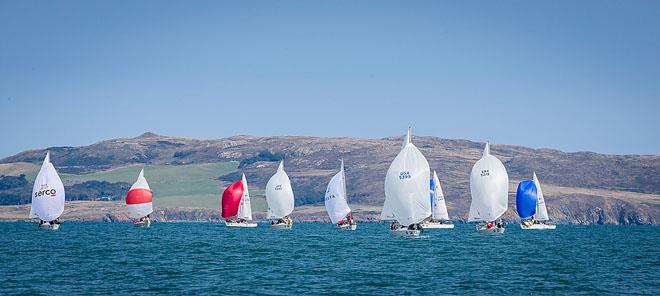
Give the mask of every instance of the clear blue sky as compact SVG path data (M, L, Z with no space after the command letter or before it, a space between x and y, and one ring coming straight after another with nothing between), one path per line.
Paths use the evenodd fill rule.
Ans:
M31 148L86 145L108 138L136 136L147 130L166 135L219 138L238 134L344 136L376 138L403 134L410 124L415 134L576 151L591 151L619 154L660 154L660 1L340 1L0 1L0 158Z

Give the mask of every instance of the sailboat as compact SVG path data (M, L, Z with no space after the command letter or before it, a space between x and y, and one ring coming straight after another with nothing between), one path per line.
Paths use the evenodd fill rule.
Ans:
M447 222L449 218L444 196L436 171L433 171L433 177L430 182L431 196L430 200L432 212L431 220L427 221L422 224L422 228L427 229L453 229L454 225Z
M126 197L126 204L128 208L129 217L132 221L135 227L142 227L149 228L151 223L150 215L153 211L152 200L152 192L144 176L144 169L142 169L139 174L135 183L130 188Z
M470 187L472 199L468 218L468 222L478 222L476 228L478 232L489 234L503 234L505 230L504 224L500 219L507 209L508 197L508 175L504 166L500 160L490 154L489 143L486 143L483 153L482 158L476 162L472 169L470 177Z
M58 230L60 226L59 218L62 214L64 210L65 198L65 193L63 184L50 160L48 151L42 163L40 171L36 177L33 188L31 208L29 218L39 218L39 228Z
M419 150L411 141L411 132L410 127L404 140L403 147L391 164L387 172L385 180L385 201L381 216L381 220L392 220L397 221L391 224L390 229L394 235L410 237L421 235L422 230L420 223L431 215L431 206L429 196L429 184L430 168L428 162Z
M350 214L352 212L347 203L346 184L344 170L344 163L342 159L340 171L336 174L333 177L328 185L325 195L325 206L332 223L337 225L337 228L349 230L356 230L357 224Z
M540 183L534 171L532 180L525 180L519 184L516 203L519 215L522 220L520 225L522 229L549 230L556 229L556 225L547 223L549 217ZM524 190L521 194L521 186L525 184L523 189L528 188L534 188L533 189ZM521 204L519 207L519 195L521 200Z
M268 180L266 187L266 198L268 206L267 219L271 219L271 224L274 229L292 229L293 220L288 216L293 212L294 206L294 196L289 178L284 170L283 161L281 161L275 174Z
M226 219L225 224L228 227L235 227L250 228L257 227L257 223L252 222L252 214L250 198L245 174L243 174L242 179L226 188L222 196L222 217Z

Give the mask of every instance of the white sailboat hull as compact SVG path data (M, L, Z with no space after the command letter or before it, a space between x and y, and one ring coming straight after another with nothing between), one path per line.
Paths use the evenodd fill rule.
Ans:
M552 230L556 229L556 225L552 224L533 224L529 226L523 225L525 224L520 224L521 229L526 230Z
M352 224L344 223L346 224L338 225L338 228L341 230L356 230L357 226L357 224Z
M283 223L276 223L271 225L272 229L283 230L288 230L292 229L293 222L289 223L285 223L287 222Z
M424 229L452 229L454 228L454 224L441 223L437 222L428 222L421 224L421 226Z
M58 230L60 226L60 224L55 224L46 223L39 225L39 228L42 229Z
M397 237L418 237L421 235L422 231L423 230L410 230L406 228L398 228L400 229L390 230L392 234L393 235Z
M151 223L150 219L145 221L138 221L133 223L134 227L141 228L149 228Z
M225 221L225 223L226 227L245 228L253 228L258 226L257 223L253 222L239 222L229 221Z
M482 234L489 235L503 235L505 231L505 227L501 227L501 228L495 226L490 228L488 228L484 225L477 225L477 229L476 227L477 232Z

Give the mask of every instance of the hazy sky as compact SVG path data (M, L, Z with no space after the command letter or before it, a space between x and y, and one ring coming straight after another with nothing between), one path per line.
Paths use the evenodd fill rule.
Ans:
M415 134L578 151L635 154L660 153L660 1L356 1L0 1L0 158L35 147L84 145L115 137L134 137L147 130L166 135L219 138L238 134L344 136L377 138L402 134L410 124Z

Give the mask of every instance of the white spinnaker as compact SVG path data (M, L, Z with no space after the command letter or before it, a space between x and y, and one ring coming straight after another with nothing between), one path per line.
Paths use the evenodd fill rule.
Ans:
M250 197L248 189L248 184L244 173L242 176L242 180L241 180L243 187L243 195L240 202L237 217L241 219L244 219L250 221L252 220L252 214Z
M31 212L30 215L35 214L33 215L44 221L52 221L61 216L64 210L65 197L64 186L49 158L49 153L47 153L40 170L35 180L33 188Z
M470 187L472 199L469 213L468 222L494 221L500 217L507 210L508 196L508 175L504 166L500 160L490 154L489 145L487 142L481 159L477 161L472 169L470 177Z
M533 175L533 180L537 190L537 205L536 214L534 215L534 219L538 221L545 221L549 220L549 218L543 194L541 188L540 183L535 173L535 171Z
M146 202L148 203L130 204L127 203L128 212L130 219L137 219L145 217L153 212L153 202ZM134 194L130 191L137 190L147 190L151 192L150 187L144 175L144 168L140 172L136 181L129 190L129 195ZM144 193L138 193L141 195ZM148 193L149 195L152 193Z
M434 170L433 174L434 186L434 193L433 214L433 218L443 220L449 220L449 217L443 193L437 173Z
M276 173L268 180L266 187L266 196L268 207L267 219L280 219L292 213L294 208L294 196L289 178L283 167L283 161L281 161Z
M347 203L347 199L345 178L343 162L342 160L340 171L336 174L333 177L329 183L325 195L325 206L332 223L336 224L347 216L351 210Z
M404 142L404 146L390 166L387 173L385 181L385 205L380 219L387 220L387 216L389 209L399 224L404 225L409 225L421 222L432 214L429 196L429 182L430 170L428 162L422 154L410 140L410 128Z

